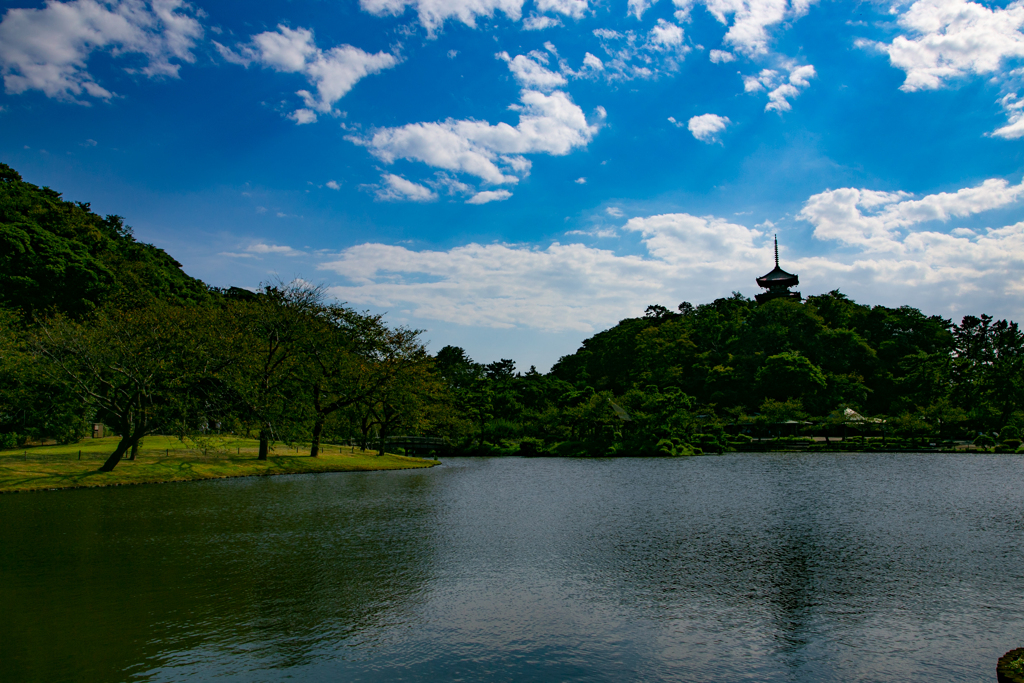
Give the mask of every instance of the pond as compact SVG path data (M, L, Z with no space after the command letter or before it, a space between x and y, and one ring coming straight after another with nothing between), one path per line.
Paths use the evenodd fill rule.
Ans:
M826 681L994 681L996 658L1024 642L1024 457L1015 455L911 454L736 454L678 459L451 459L431 470L286 476L0 496L0 681L392 681L463 680Z

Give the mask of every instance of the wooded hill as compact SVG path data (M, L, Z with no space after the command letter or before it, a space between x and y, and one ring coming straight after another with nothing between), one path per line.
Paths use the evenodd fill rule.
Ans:
M183 273L180 264L161 249L136 241L120 216L110 215L103 218L95 214L88 203L64 201L57 191L28 183L10 166L0 163L0 305L30 315L37 312L58 311L72 315L84 315L112 298L143 292L153 297L184 304L207 301L209 297L207 285Z
M187 275L166 252L137 241L119 216L96 216L87 204L64 201L58 192L26 183L11 167L0 164L0 447L50 438L70 442L84 435L91 421L103 422L123 437L110 467L149 434L165 433L196 440L213 433L250 434L260 439L262 456L277 442L307 444L314 456L322 439L386 445L395 434L440 437L449 453L601 455L679 455L741 447L753 435L777 434L784 423L792 435L836 433L840 428L885 434L888 446L964 439L1016 449L1024 417L1024 338L1015 322L970 315L957 323L910 308L865 307L836 291L797 301L778 299L759 304L739 294L695 306L684 302L674 310L658 305L584 341L578 352L562 357L549 373L519 372L510 358L480 365L455 345L429 355L417 330L389 326L383 318L327 301L318 288L282 283L265 285L257 292L214 289ZM851 427L847 409L868 417Z

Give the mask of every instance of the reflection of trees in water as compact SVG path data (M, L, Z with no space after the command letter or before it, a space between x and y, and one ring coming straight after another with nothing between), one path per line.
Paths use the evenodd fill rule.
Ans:
M118 680L137 677L166 665L193 665L204 656L220 668L232 654L240 656L234 671L253 665L275 668L299 665L343 645L384 637L383 629L400 621L429 579L434 555L429 500L430 479L419 472L288 477L2 497L0 506L0 604L4 605L0 628L0 678L7 680Z

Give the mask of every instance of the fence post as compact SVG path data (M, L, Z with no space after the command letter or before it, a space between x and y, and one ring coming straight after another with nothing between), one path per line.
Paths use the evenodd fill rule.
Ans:
M80 449L78 455L78 459L80 462L81 458L82 452Z

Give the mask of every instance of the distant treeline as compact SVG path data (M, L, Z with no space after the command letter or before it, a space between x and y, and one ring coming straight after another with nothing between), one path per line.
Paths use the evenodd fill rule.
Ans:
M148 433L174 434L197 441L225 431L260 438L262 458L277 442L308 444L314 457L322 441L353 440L373 448L398 435L442 437L446 452L471 454L678 455L742 447L750 435L867 432L883 435L889 442L961 439L1016 448L1024 417L1024 337L1014 322L967 316L958 325L915 309L861 306L835 291L798 303L782 299L759 304L739 294L702 305L681 304L675 312L658 305L586 340L576 353L562 357L549 373L520 372L509 358L481 365L453 345L428 354L418 330L389 325L383 317L329 302L319 288L295 283L270 283L255 291L211 288L189 276L162 250L136 241L120 217L94 215L88 204L65 202L57 192L27 183L10 167L0 163L0 447L50 439L69 443L86 435L98 421L122 437L106 468L131 455ZM849 409L866 418L851 425Z

